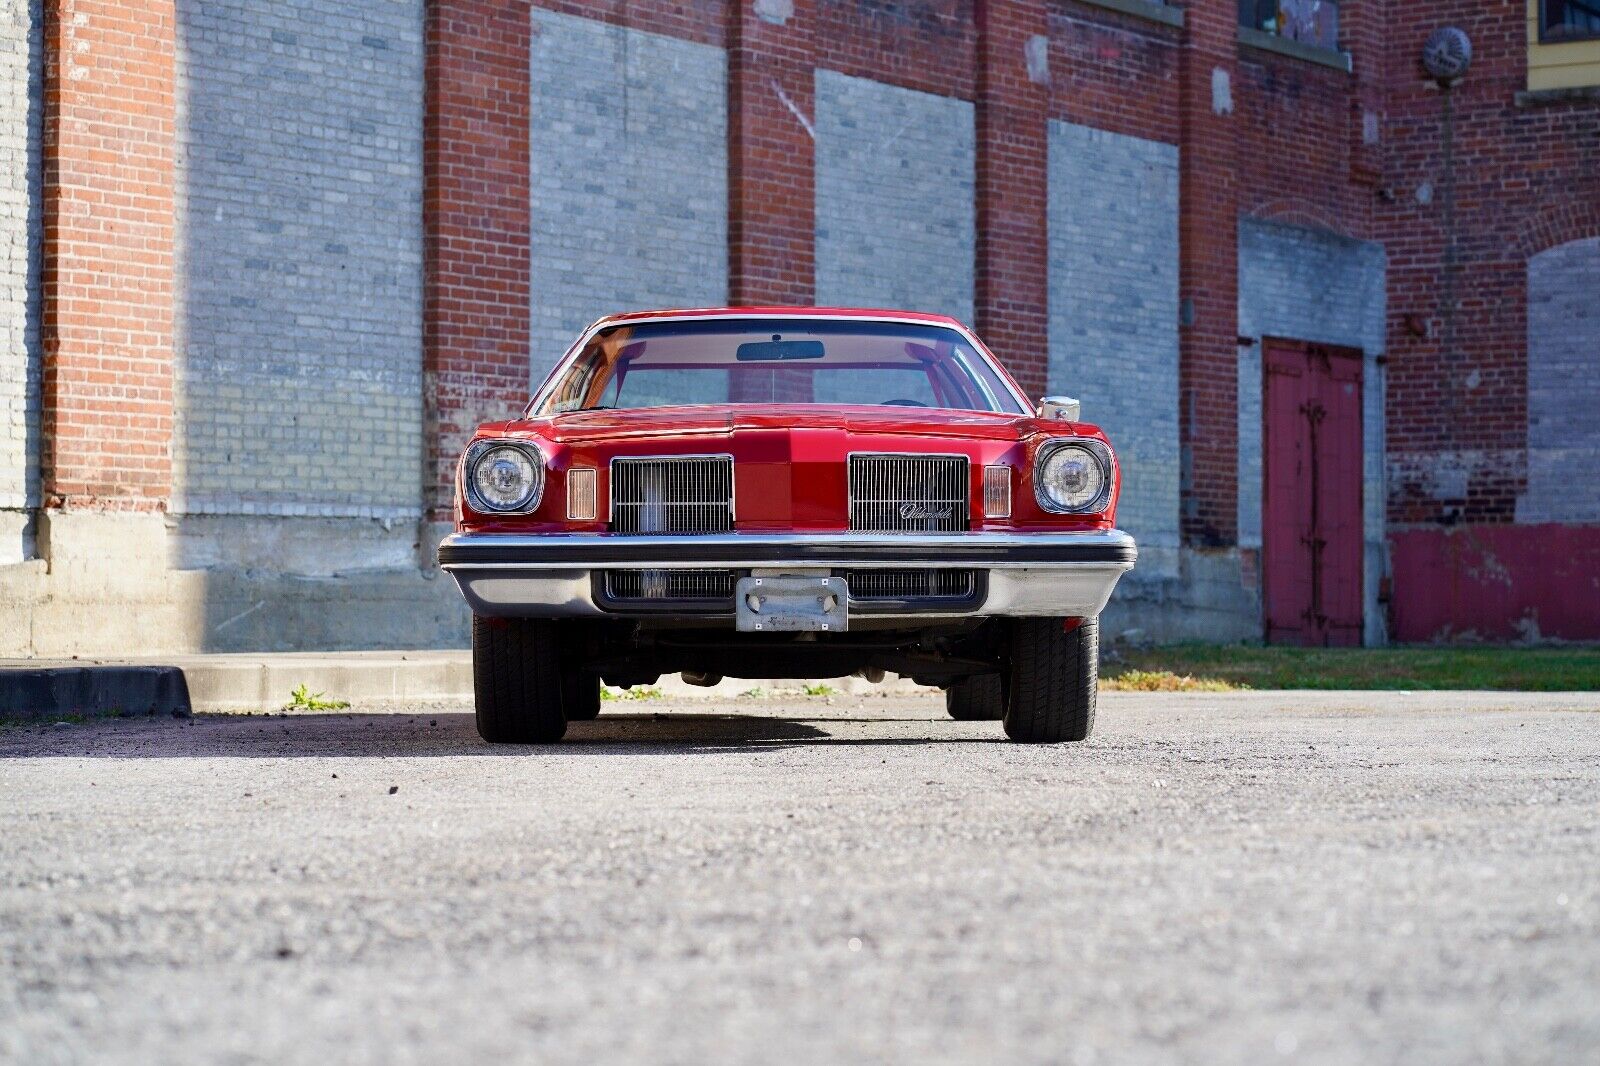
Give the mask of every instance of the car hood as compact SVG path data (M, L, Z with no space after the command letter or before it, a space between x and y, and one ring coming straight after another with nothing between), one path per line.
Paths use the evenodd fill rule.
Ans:
M840 430L852 433L1015 441L1032 428L1032 416L938 409L872 406L739 404L731 405L668 407L616 411L604 410L576 412L530 420L522 425L552 442L579 445L636 438L730 434L739 430L803 429Z

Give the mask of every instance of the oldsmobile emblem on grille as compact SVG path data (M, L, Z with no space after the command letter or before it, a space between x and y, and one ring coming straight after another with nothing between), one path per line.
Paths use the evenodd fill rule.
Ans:
M948 520L953 516L954 510L952 505L939 506L913 502L907 502L899 505L898 512L900 519L906 521Z

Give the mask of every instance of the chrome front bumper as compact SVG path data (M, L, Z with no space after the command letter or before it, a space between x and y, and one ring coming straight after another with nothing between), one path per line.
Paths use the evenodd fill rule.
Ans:
M898 611L872 611L874 617L928 618L995 615L1061 617L1090 617L1102 611L1120 577L1136 563L1137 550L1132 536L1117 530L1076 533L822 534L730 534L674 536L591 534L452 534L440 542L439 565L454 577L475 614L496 617L580 617L612 614L596 602L594 575L602 570L725 569L810 574L870 568L969 568L987 575L983 600L954 609L919 605Z

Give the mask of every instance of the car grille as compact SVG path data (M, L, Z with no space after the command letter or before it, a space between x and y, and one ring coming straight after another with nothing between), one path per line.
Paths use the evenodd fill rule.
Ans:
M844 572L852 599L866 601L879 600L972 599L976 591L976 574L968 569L919 569L856 570Z
M965 531L969 528L970 496L969 460L963 456L857 455L850 457L850 525L853 530L895 532L904 531L931 532Z
M604 602L618 609L663 610L684 607L715 613L731 609L738 578L749 571L718 569L613 569L602 572L603 584L596 590ZM858 569L834 571L845 580L852 600L870 614L875 606L910 601L951 605L973 604L982 600L979 572L970 569L908 568L904 569Z
M611 530L618 533L683 534L728 532L733 529L733 472L731 456L698 456L657 458L618 458L611 463Z
M735 590L736 576L733 570L702 569L609 570L605 574L607 598L618 601L686 601L731 600Z

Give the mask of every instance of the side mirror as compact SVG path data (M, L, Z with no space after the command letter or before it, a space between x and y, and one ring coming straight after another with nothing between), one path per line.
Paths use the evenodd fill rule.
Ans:
M1041 399L1036 412L1038 418L1042 420L1062 420L1075 422L1080 420L1081 403L1078 399L1065 396L1046 396Z

